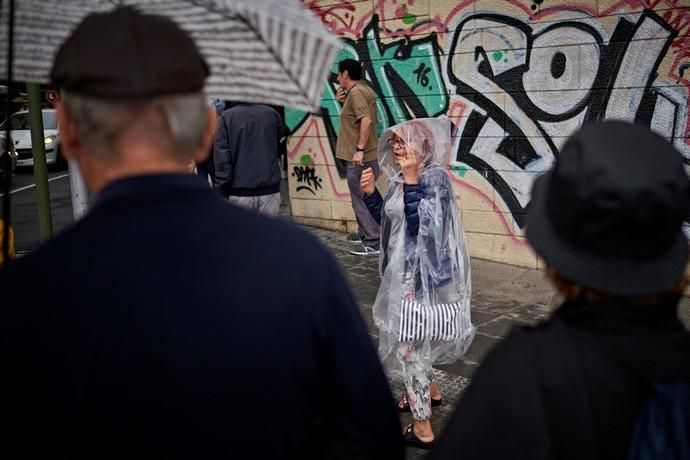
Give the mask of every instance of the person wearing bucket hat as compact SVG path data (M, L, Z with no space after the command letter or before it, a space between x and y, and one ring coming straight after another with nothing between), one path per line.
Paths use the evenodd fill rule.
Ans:
M57 52L51 76L63 92L57 108L65 155L76 162L95 198L92 208L80 221L34 252L0 268L0 298L4 308L0 328L0 404L3 429L2 458L228 458L295 459L346 458L397 459L403 456L400 425L384 374L357 305L333 257L313 236L289 223L230 206L199 177L187 174L188 163L203 161L211 144L215 116L202 90L209 70L193 39L170 19L141 13L131 8L118 8L107 13L88 15Z
M678 304L688 282L684 275L688 259L688 241L681 229L690 209L690 184L681 155L671 144L642 125L607 120L586 125L566 142L553 168L535 181L527 215L526 237L546 265L546 275L565 301L548 320L537 326L514 328L505 340L489 353L461 398L431 458L435 460L455 458L472 459L604 459L635 458L647 451L651 458L688 458L657 456L641 447L653 431L657 448L687 450L690 431L690 335L678 317ZM659 418L668 409L676 414L656 425L646 422L645 416L656 410ZM675 438L666 438L665 425L672 419L675 424Z
M566 144L553 170L536 180L527 218L527 239L549 267L577 284L613 295L632 297L659 293L672 287L682 276L688 260L688 241L682 230L682 223L690 212L690 188L680 155L671 144L642 126L615 121L588 126Z

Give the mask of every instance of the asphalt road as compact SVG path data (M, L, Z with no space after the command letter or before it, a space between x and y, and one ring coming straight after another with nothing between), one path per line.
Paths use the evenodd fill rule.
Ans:
M19 168L14 174L10 191L11 203L11 224L15 231L16 247L18 253L28 252L37 248L40 244L37 204L37 192L32 168ZM54 234L73 223L68 170L49 171L49 186ZM0 199L0 211L2 206Z

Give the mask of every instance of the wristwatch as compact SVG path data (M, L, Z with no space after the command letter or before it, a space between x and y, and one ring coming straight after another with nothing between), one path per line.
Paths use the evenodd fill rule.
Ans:
M362 147L356 147L356 151L359 152L359 151L363 152L366 150Z

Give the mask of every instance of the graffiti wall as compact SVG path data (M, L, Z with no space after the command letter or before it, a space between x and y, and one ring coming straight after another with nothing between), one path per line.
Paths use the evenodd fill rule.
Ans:
M690 170L690 128L688 108L690 77L690 0L591 0L587 1L517 0L331 0L302 0L344 42L337 60L350 57L363 62L364 76L377 93L377 130L411 118L447 114L459 129L449 166L471 251L474 256L527 266L540 265L524 240L525 210L534 178L552 165L567 137L586 121L614 118L648 125L677 146ZM289 176L292 210L297 221L352 231L355 227L343 167L335 161L334 150L339 124L340 105L335 99L335 64L323 95L320 111L313 114L287 109L286 119L292 134L289 146Z

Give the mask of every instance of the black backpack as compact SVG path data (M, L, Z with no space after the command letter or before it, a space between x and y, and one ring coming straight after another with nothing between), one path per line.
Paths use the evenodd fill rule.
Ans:
M690 385L686 382L677 381L673 383L655 384L655 395L645 403L640 413L636 418L628 456L628 460L690 460Z
M540 331L544 336L541 346L533 351L543 366L539 371L540 379L546 382L552 382L551 388L567 389L568 394L550 395L554 403L549 421L551 425L559 424L561 431L571 432L572 438L567 452L557 452L555 456L563 456L567 458L598 459L596 437L591 428L592 415L583 396L587 391L580 370L583 364L564 324L558 317L551 321L551 327ZM690 385L684 379L669 383L649 382L655 390L653 394L643 405L635 420L628 452L628 460L690 460ZM557 354L550 353L548 349L557 349L561 352ZM567 413L567 417L558 416Z

